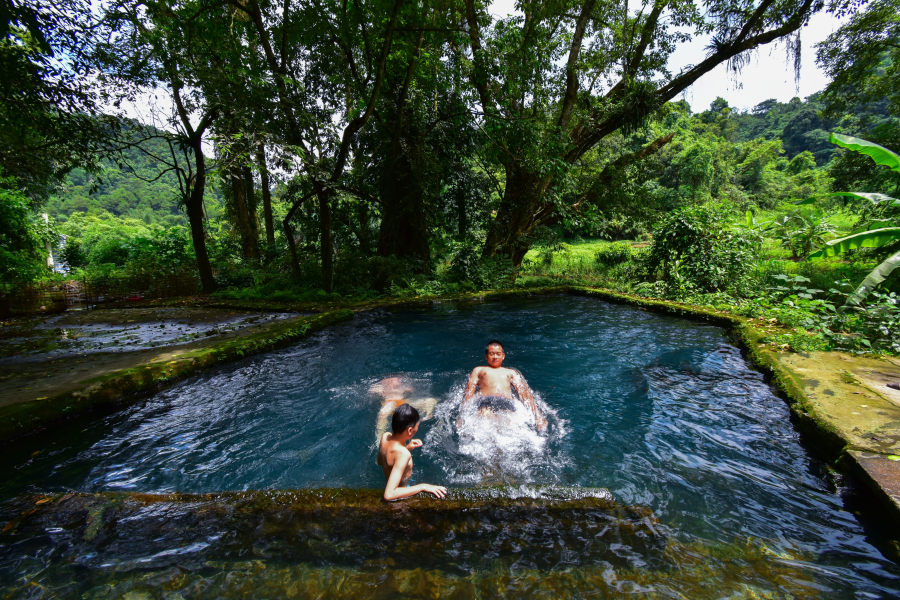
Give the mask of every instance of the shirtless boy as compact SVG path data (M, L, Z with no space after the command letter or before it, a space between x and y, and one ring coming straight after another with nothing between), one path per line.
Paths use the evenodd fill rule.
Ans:
M504 411L516 410L512 397L513 386L524 405L534 413L536 427L541 430L547 426L547 421L541 413L527 384L517 370L501 367L505 356L501 342L492 339L486 347L487 366L476 367L470 375L460 409L460 416L457 422L458 427L462 427L464 423L462 417L464 409L473 399L477 388L480 394L478 401L478 412L480 416L498 415Z
M428 484L408 485L412 475L413 463L410 450L423 446L421 440L412 439L418 430L420 422L418 411L408 404L401 404L393 413L391 426L392 432L385 432L380 439L377 464L382 467L387 482L383 497L388 501L410 497L422 492L428 492L440 499L447 494L446 488Z
M391 417L396 408L405 403L409 404L418 411L424 413L423 420L431 419L437 402L436 398L426 398L408 399L409 395L416 392L407 378L402 376L391 376L370 387L370 393L382 396L382 405L377 416L376 429L376 438L379 439L388 428Z

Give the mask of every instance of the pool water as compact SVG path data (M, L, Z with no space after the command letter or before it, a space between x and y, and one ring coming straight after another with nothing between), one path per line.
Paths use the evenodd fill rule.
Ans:
M385 479L375 463L376 421L381 402L376 386L386 377L402 377L410 386L409 400L434 409L418 430L425 447L414 451L414 481L457 487L497 487L524 495L541 486L608 489L617 504L643 506L666 532L668 546L741 549L794 568L793 584L773 583L764 593L776 596L887 598L900 594L900 576L890 527L859 520L854 482L832 473L802 445L787 408L719 326L576 296L552 296L506 303L442 304L426 309L376 310L332 327L286 349L250 358L189 379L134 406L100 418L77 420L66 430L10 446L0 472L0 494L7 499L27 493L64 491L183 492L312 488L381 488ZM469 417L462 433L456 425L464 385L471 369L484 363L484 343L493 337L504 341L507 366L518 368L531 386L550 425L540 432L525 407L496 423ZM0 536L0 582L18 581L21 555ZM734 569L749 569L752 561L736 558ZM677 592L679 574L667 573L666 579ZM601 567L602 559L594 557L580 567ZM300 568L284 558L280 568ZM48 555L58 542L44 541ZM48 558L42 569L59 568Z

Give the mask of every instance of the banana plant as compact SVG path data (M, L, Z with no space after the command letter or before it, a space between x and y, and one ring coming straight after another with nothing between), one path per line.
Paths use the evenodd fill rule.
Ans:
M772 229L774 221L765 223L758 222L752 210L747 210L745 214L745 218L744 222L738 222L734 228L740 230L748 232L755 240L757 247L757 251L761 250L764 238L764 234Z
M812 260L836 255L862 248L880 248L900 238L900 224L897 219L873 219L847 236L826 242L818 251L809 254L808 259ZM900 174L900 156L877 144L855 137L832 133L829 140L837 145L863 154L872 158L876 165L885 166ZM860 305L868 294L888 277L900 264L900 252L897 252L877 266L848 297L847 304L854 306ZM879 193L857 192L836 192L821 196L817 196L800 201L795 204L808 204L824 197L844 196L867 200L878 206L900 206L900 200Z

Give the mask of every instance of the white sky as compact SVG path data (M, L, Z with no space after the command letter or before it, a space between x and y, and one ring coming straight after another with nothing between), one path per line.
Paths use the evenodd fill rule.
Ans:
M812 18L809 25L801 30L801 75L798 90L794 80L793 62L787 64L784 44L770 44L761 48L738 76L741 87L728 74L724 64L711 71L686 90L683 96L689 103L694 112L705 111L718 95L727 100L730 106L742 109L750 108L771 97L783 103L796 96L803 98L823 89L829 82L827 77L815 64L815 44L822 41L840 25L840 21L830 14L820 13ZM684 65L700 63L705 57L704 47L709 43L709 36L702 36L680 46L670 58L669 69L676 74ZM515 0L494 0L491 6L491 13L496 17L503 17L515 13Z

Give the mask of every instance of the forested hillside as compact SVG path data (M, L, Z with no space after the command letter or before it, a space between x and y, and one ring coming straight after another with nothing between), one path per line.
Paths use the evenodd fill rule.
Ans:
M678 103L677 110L690 117L682 122L683 129L672 141L672 149L685 149L701 130L707 134L710 151L729 153L736 145L754 141L751 160L770 159L761 166L791 170L793 175L812 168L827 166L839 150L827 140L831 131L848 126L858 133L871 132L890 120L885 100L837 119L822 117L824 106L818 93L804 100L795 98L785 103L768 100L745 112L730 108L725 100L719 99L710 107L697 110L685 103ZM105 161L101 172L93 176L79 167L68 173L64 182L47 203L48 212L62 222L75 212L107 211L117 216L141 220L147 224L186 224L186 218L180 206L180 193L176 176L154 156L169 157L169 145L161 139L151 139L143 143L148 152L132 148L124 150L121 162ZM672 188L675 195L680 181L685 179L683 155L664 151L659 155L662 161L674 161L680 176L672 178L672 172L649 173L655 185ZM218 185L210 185L207 195L207 212L214 217L220 216L222 196ZM807 191L790 189L776 191L763 205L798 192L801 196ZM759 188L759 182L751 182L743 177L742 192L751 194ZM805 157L789 167L790 161L803 152L810 152L814 163ZM748 157L735 154L732 159L744 164ZM777 144L767 145L761 141L781 142L780 152Z
M109 212L116 216L141 220L146 224L175 225L187 225L186 217L181 205L181 192L176 174L163 162L155 157L171 158L171 150L168 143L159 138L151 138L140 142L145 151L135 147L124 148L116 160L104 160L100 171L93 175L82 168L75 168L67 174L64 180L46 203L47 212L61 222L65 221L74 213ZM221 213L221 197L216 186L211 186L207 192L206 210L214 217Z

